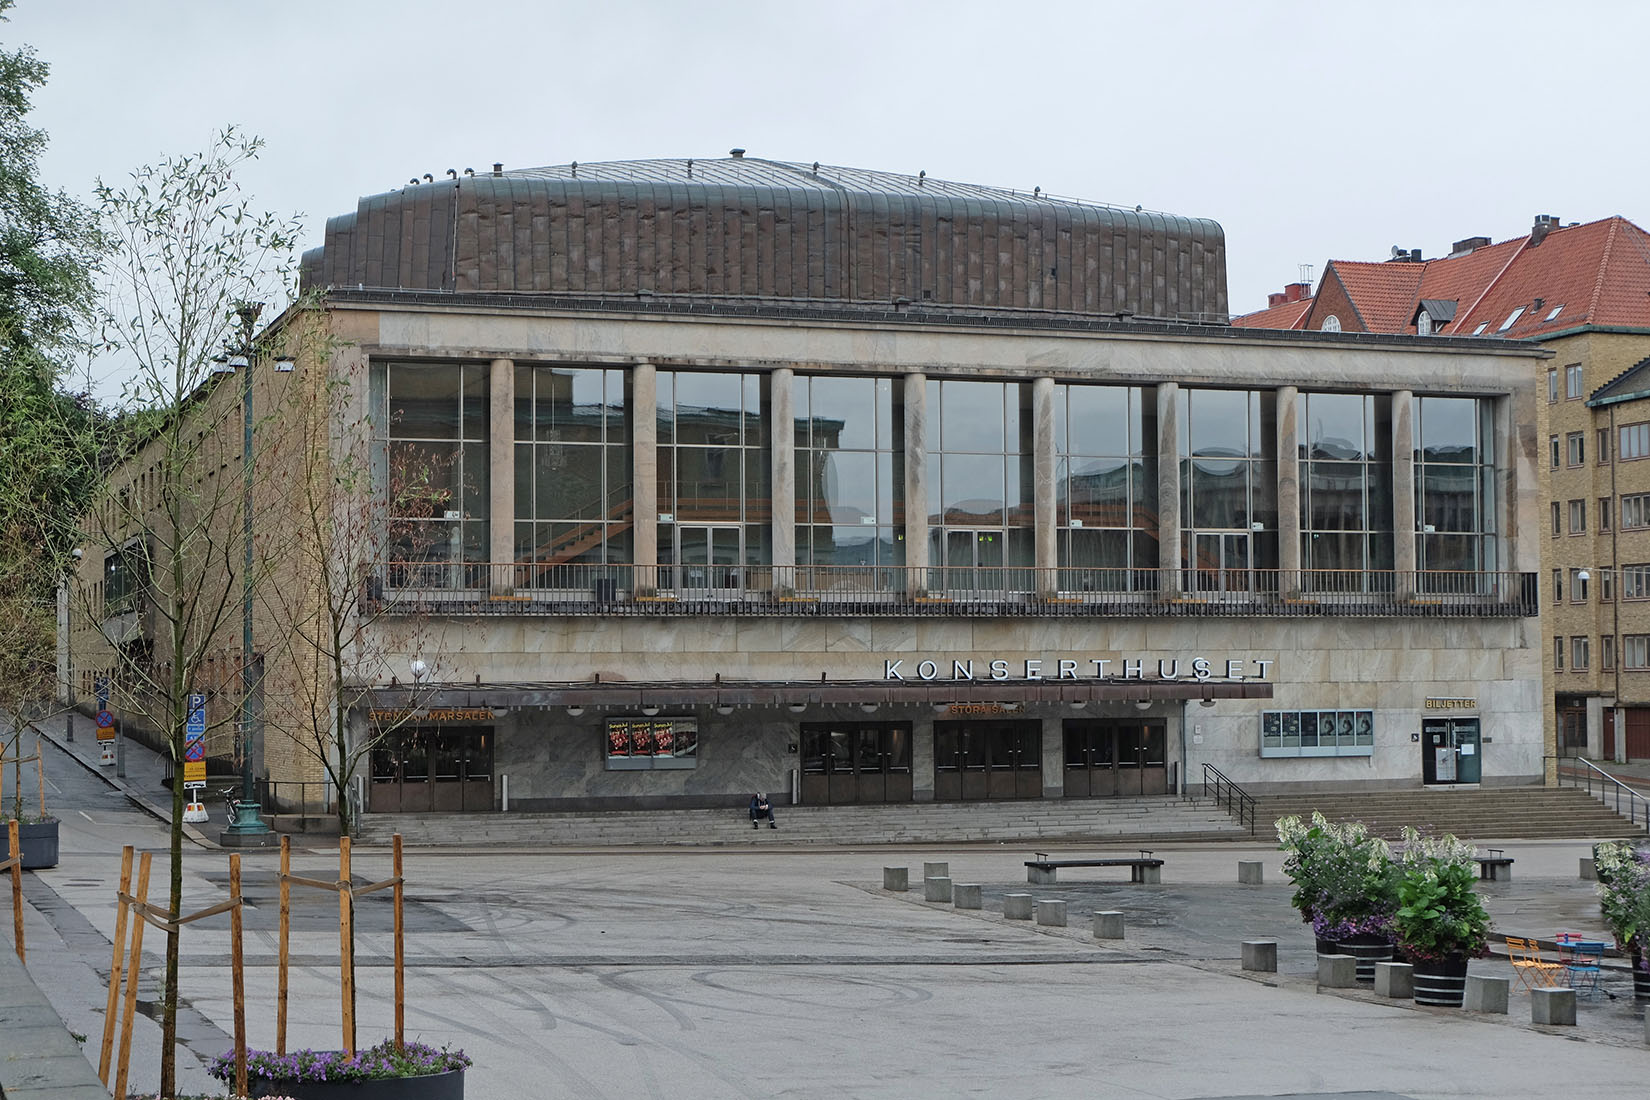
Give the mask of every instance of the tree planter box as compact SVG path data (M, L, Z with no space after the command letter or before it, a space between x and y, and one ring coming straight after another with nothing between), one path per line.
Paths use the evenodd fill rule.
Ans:
M59 861L59 821L55 820L33 823L19 823L19 845L23 859L22 866L25 870L49 869L56 866ZM8 830L0 822L0 862L10 858Z
M251 1078L248 1083L250 1097L290 1096L296 1100L464 1100L464 1069L444 1073L420 1076L347 1081L301 1081L265 1078Z

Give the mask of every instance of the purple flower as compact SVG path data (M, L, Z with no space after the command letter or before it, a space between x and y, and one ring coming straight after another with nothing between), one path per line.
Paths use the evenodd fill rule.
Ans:
M280 1056L268 1051L247 1050L247 1069L249 1078L319 1082L394 1078L437 1074L465 1068L471 1065L471 1059L461 1051L444 1047L439 1049L418 1042L408 1042L398 1051L392 1040L385 1040L376 1046L357 1051L355 1058L348 1057L341 1051L316 1051L307 1049ZM235 1055L232 1049L214 1059L208 1071L224 1082L232 1081L235 1074Z

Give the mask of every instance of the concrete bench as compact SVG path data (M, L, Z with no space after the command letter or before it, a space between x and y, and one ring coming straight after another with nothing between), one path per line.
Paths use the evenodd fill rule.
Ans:
M1480 868L1480 879L1487 881L1511 881L1511 867L1514 861L1511 857L1505 857L1502 849L1490 848L1488 856L1474 856Z
M1028 882L1037 885L1056 884L1058 868L1089 867L1130 867L1131 883L1161 884L1161 869L1165 861L1160 858L1153 858L1149 850L1142 850L1139 857L1110 857L1087 859L1053 860L1042 858L1025 862L1028 872Z

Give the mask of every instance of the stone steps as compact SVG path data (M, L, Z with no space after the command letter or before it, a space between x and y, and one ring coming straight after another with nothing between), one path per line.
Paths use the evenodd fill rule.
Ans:
M1470 790L1421 790L1370 792L1324 792L1257 797L1257 818L1265 832L1278 818L1296 813L1305 818L1315 809L1335 821L1361 821L1379 835L1395 839L1405 824L1434 833L1448 832L1464 838L1602 838L1634 835L1632 824L1583 791L1572 788L1529 787Z
M1066 800L1041 802L925 803L889 805L778 807L779 829L752 829L742 808L591 813L366 815L357 840L364 844L386 844L397 831L409 845L500 847L663 845L733 846L949 843L963 841L1053 840L1140 843L1172 840L1207 841L1249 837L1217 805L1160 797L1145 799Z

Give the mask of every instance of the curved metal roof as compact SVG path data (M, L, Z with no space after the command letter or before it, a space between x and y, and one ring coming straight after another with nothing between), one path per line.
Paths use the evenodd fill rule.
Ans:
M460 177L363 198L355 212L328 220L325 245L304 255L305 286L519 294L650 294L874 303L880 306L899 298L952 307L1224 319L1226 305L1224 234L1215 221L887 172L740 157L707 160L661 159L562 165Z

